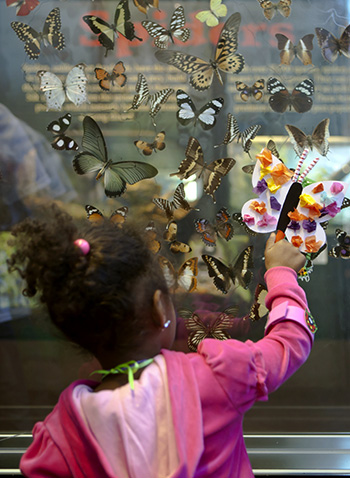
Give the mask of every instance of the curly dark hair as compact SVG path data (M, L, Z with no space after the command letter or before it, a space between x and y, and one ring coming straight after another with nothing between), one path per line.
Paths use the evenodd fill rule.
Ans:
M18 271L26 282L25 295L32 297L39 291L41 301L46 305L53 323L71 340L97 356L104 350L112 351L117 349L122 352L138 343L151 318L151 309L154 291L159 289L168 294L167 286L160 267L136 228L131 225L126 224L121 228L107 220L98 225L85 225L80 229L67 213L53 204L45 210L45 217L40 219L26 219L13 228L11 244L16 248L8 262L9 269ZM89 241L91 251L85 256L73 242L79 237Z

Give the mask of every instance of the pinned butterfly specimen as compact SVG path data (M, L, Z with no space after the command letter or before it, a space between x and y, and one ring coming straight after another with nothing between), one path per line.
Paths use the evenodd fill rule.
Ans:
M141 12L147 15L148 9L151 8L157 8L155 9L159 10L159 0L133 0L135 5L138 9Z
M65 45L64 35L60 31L61 26L60 10L57 6L48 15L44 23L43 31L38 33L35 29L28 25L18 21L11 22L11 26L21 41L25 42L24 49L30 59L36 59L40 56L42 42L50 44L51 46L60 51L64 49Z
M250 309L249 313L244 319L249 319L254 322L260 320L267 315L269 311L265 304L265 300L267 293L267 289L265 285L259 283L256 287L254 295L254 302Z
M148 247L151 252L155 254L158 253L161 248L161 244L159 240L157 238L157 233L154 222L150 221L147 225L145 229L145 239L147 243Z
M270 94L269 103L273 111L280 113L284 113L287 109L292 110L292 105L296 112L303 113L311 109L313 102L311 98L314 92L314 83L312 79L306 79L299 83L290 93L284 85L276 78L269 78L267 85L267 89Z
M173 291L180 287L184 289L188 292L192 292L196 289L197 285L198 263L198 258L196 257L186 260L177 271L171 262L163 256L159 256L158 259L164 275L166 281L169 289Z
M66 99L66 97L77 106L79 106L88 101L86 89L87 78L85 74L85 64L78 64L69 71L64 83L62 82L60 78L53 73L44 70L40 70L36 73L40 81L40 90L43 91L46 99L47 106L47 110L56 110L60 111L62 106Z
M174 44L174 38L186 43L190 36L190 30L187 28L185 28L186 18L185 20L184 9L181 5L175 9L175 10L171 18L169 29L167 29L156 23L152 21L142 21L141 24L146 30L151 37L155 38L154 42L155 46L161 49L167 49L170 40Z
M138 109L141 104L145 102L146 106L149 102L150 108L149 115L151 116L152 120L154 126L156 126L154 119L156 115L159 111L162 105L167 101L169 97L175 90L171 88L162 89L152 95L150 94L146 78L142 73L138 73L138 80L135 87L136 93L134 96L132 104L128 111L131 109L134 110Z
M121 87L122 87L126 84L127 78L125 74L125 69L123 61L118 61L115 65L111 73L102 68L95 68L94 70L96 79L99 80L99 85L102 90L106 91L110 91L111 85L113 86L116 84Z
M227 14L227 7L222 2L222 0L210 0L210 9L198 12L195 16L197 19L203 23L205 22L209 27L213 27L218 25L221 17L225 17Z
M109 50L113 50L114 48L115 40L120 34L130 41L136 39L142 42L142 39L136 36L134 25L130 20L130 12L128 4L128 0L121 0L117 5L114 16L114 23L110 24L101 18L93 15L87 15L83 16L83 20L90 28L93 33L97 34L99 43L106 49L105 56L107 56Z
M248 288L253 276L252 272L249 269L253 268L253 246L247 246L241 253L233 266L229 265L228 266L214 256L208 255L202 255L202 259L207 265L209 277L213 278L213 283L218 290L225 294L227 293L231 286L231 281L234 285L236 281L244 288Z
M16 7L16 15L19 16L25 16L29 14L32 10L36 8L37 5L39 5L39 1L37 0L6 0L6 4L7 6Z
M232 328L235 321L235 317L238 312L238 307L233 306L218 314L214 321L210 321L209 323L204 322L196 313L188 309L179 309L179 316L184 319L185 326L189 333L187 342L190 351L195 352L197 351L198 346L204 339L209 338L220 340L226 340L232 338L225 330Z
M172 176L177 175L181 180L186 179L193 175L196 175L196 179L202 178L204 192L212 197L214 203L216 203L214 194L220 185L221 183L221 179L229 172L236 162L236 160L232 158L221 158L213 161L208 164L204 163L204 157L202 148L197 139L193 137L190 137L185 154L185 159L180 163L178 171L169 175Z
M87 219L93 224L99 224L103 222L105 218L100 210L95 207L90 205L85 205L85 209L87 213ZM124 206L117 209L110 215L109 220L114 224L121 226L124 224L128 211L128 207Z
M220 112L224 104L224 99L220 97L212 100L208 102L198 110L189 95L183 90L180 89L176 91L177 104L180 108L175 115L180 123L185 126L194 120L194 126L198 121L204 130L209 130L216 124L216 120L215 116Z
M209 88L212 84L214 72L222 85L223 83L219 70L229 73L238 74L244 68L244 59L242 55L236 52L238 45L238 33L241 20L241 13L234 13L228 19L222 28L215 52L214 58L207 61L193 55L187 54L177 51L170 51L160 50L155 53L156 58L162 62L174 66L189 75L189 81L192 87L199 91L203 91Z
M234 233L234 229L232 224L230 221L230 215L225 207L222 207L216 215L216 220L214 224L210 223L210 221L204 218L195 220L195 227L197 232L201 234L201 238L205 245L212 247L216 246L216 240L218 235L227 241L233 238Z
M228 113L227 118L227 127L223 142L218 145L213 146L217 147L223 144L228 144L236 139L238 144L239 140L245 153L249 153L250 147L251 149L252 140L256 137L257 133L261 127L261 125L254 125L250 126L242 132L240 131L237 120L231 113Z
M192 249L188 244L181 242L177 240L177 232L178 228L176 222L172 220L168 223L165 231L163 235L163 237L165 241L170 243L170 248L171 252L176 253L187 253L192 251Z
M186 211L194 210L185 199L185 192L183 183L180 183L176 188L173 196L173 200L170 201L166 199L162 198L155 198L151 201L164 212L169 220L173 219L175 209L182 209Z
M343 32L339 39L335 37L332 33L327 30L323 28L315 28L317 38L321 51L322 55L327 62L332 63L336 60L339 55L343 54L345 57L350 58L350 25L348 25Z
M240 96L243 101L247 102L249 98L249 97L253 97L256 101L258 101L262 98L263 94L262 90L263 90L265 86L265 82L264 79L259 79L261 80L258 80L250 87L242 82L236 81L236 89L240 92Z
M73 150L77 151L79 148L78 144L71 138L65 135L66 130L67 130L71 123L72 115L68 113L57 120L52 121L47 127L47 130L52 132L54 135L54 139L51 144L54 149L61 150Z
M349 259L350 257L350 235L346 232L338 228L335 232L336 238L338 242L338 245L329 250L329 254L330 256L338 258L339 257L345 259Z
M281 64L290 65L294 58L296 57L305 65L312 65L312 56L311 51L313 48L313 42L314 34L308 34L302 37L295 46L288 37L278 32L275 36L278 42L277 46L280 51L280 56Z
M81 175L92 172L97 172L96 180L104 176L104 187L106 196L111 197L119 196L125 192L127 184L134 184L144 179L154 177L158 172L156 168L147 163L132 161L127 161L115 162L108 158L108 154L107 149L103 135L97 123L90 116L85 116L83 123L83 136L82 143L83 151L77 154L73 160L73 167L76 173Z
M304 132L295 126L291 125L285 125L285 129L286 129L289 135L290 140L297 155L301 156L305 148L311 149L315 148L322 156L326 156L329 150L329 145L328 141L329 135L329 127L330 119L326 118L319 123L315 128L312 134L310 135L305 134Z
M153 142L151 142L151 143L139 140L138 141L134 141L135 146L141 150L144 155L148 156L155 152L164 150L166 146L164 141L165 137L165 133L166 132L162 131L161 132L157 134Z
M266 19L271 20L275 15L277 11L282 15L285 17L289 17L291 10L290 6L291 4L291 0L281 0L277 2L273 2L269 0L258 0L259 3L261 7L262 7L264 11L264 15Z

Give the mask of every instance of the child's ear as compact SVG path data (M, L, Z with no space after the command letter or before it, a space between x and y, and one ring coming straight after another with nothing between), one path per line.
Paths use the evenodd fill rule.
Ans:
M154 293L153 298L153 320L156 326L162 329L164 328L164 325L168 319L167 316L167 298L165 294L161 290L157 289Z

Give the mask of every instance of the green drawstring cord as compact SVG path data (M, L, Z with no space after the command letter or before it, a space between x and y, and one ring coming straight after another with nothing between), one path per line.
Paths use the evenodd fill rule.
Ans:
M134 390L134 375L139 369L147 366L155 360L152 358L150 359L135 361L133 360L119 365L109 370L97 370L91 373L90 375L97 373L103 375L102 380L110 374L128 374L128 381L131 389Z

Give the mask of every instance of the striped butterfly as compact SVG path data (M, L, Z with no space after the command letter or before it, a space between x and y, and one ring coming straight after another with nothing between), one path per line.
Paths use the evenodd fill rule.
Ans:
M60 78L53 73L43 70L37 72L40 82L40 90L43 91L46 99L47 106L47 110L56 110L60 111L62 106L66 99L66 97L77 106L79 106L88 101L86 89L87 78L85 74L85 65L81 63L72 68L67 75L64 84Z
M114 22L110 24L101 18L93 15L87 15L83 16L83 20L89 27L93 33L97 34L99 43L106 49L105 56L107 56L109 50L113 50L114 48L115 40L120 34L130 41L136 39L142 42L142 39L136 36L134 25L130 20L130 12L128 2L128 0L121 0L116 8L114 16Z
M159 111L161 107L168 99L171 94L174 93L174 89L170 88L163 89L151 95L149 92L149 90L146 78L142 73L138 73L138 80L135 87L136 93L133 99L132 106L126 111L138 109L141 104L145 102L145 105L149 103L150 107L149 115L151 116L154 127L156 124L154 118Z
M170 22L169 29L167 29L156 23L152 21L142 21L141 24L146 30L151 37L155 38L154 42L155 46L161 49L167 49L170 40L174 44L174 38L186 43L190 36L190 30L185 27L186 19L185 21L184 9L181 5L175 9Z
M213 27L218 25L220 20L218 19L221 17L225 17L227 14L227 7L222 2L222 0L210 0L210 9L198 12L195 16L197 19L203 23L205 22L209 27Z
M149 8L157 8L155 9L159 10L159 0L133 0L135 5L138 9L141 12L147 15L147 12Z
M253 275L249 269L253 268L253 246L247 246L238 257L234 265L227 265L214 256L208 255L202 255L202 259L207 265L209 277L213 278L213 282L216 288L223 293L226 294L230 288L232 282L234 285L236 282L244 288L247 289L252 279Z
M95 207L90 205L86 205L85 208L89 222L93 224L99 224L105 220L105 217L99 209ZM109 218L110 222L119 226L123 225L126 219L126 216L128 212L128 207L123 206L113 211Z
M54 134L54 138L51 144L54 149L61 150L73 150L77 151L79 148L78 144L71 138L65 135L66 130L68 129L71 123L72 116L69 112L67 114L53 121L47 126L47 130Z
M173 219L175 209L182 209L186 211L194 210L185 199L185 192L183 183L179 183L175 190L172 201L170 201L164 198L155 198L151 201L165 213L168 220Z
M176 253L187 253L192 251L192 249L188 244L181 242L177 240L177 234L178 228L177 223L173 220L171 220L167 225L163 237L165 241L170 243L170 248L171 252Z
M241 13L234 13L228 19L222 28L215 52L214 60L207 61L193 55L186 54L178 51L172 51L160 50L155 53L156 58L160 61L176 67L189 75L189 81L192 87L199 91L203 91L209 88L212 84L214 72L222 85L223 83L219 70L229 73L238 74L244 68L244 59L242 55L236 52L238 45L238 33L241 20Z
M238 306L231 306L224 311L218 314L215 319L208 322L201 319L198 314L188 309L180 309L178 313L179 316L184 319L185 326L188 331L188 346L190 351L195 352L197 351L198 346L204 339L209 338L220 340L226 340L232 338L225 330L232 328L235 322L235 318L238 312Z
M196 289L197 285L198 263L198 258L196 257L186 260L177 271L171 262L166 258L162 256L158 256L158 260L162 270L169 289L173 291L180 287L188 292L192 292Z
M106 91L110 91L111 85L116 84L121 87L125 86L127 79L125 73L125 69L123 61L118 61L113 68L112 73L110 73L104 69L96 67L94 70L96 79L99 80L99 85L102 90Z
M269 20L270 20L274 17L276 12L278 11L282 15L285 17L289 17L291 10L290 6L291 4L291 0L281 0L276 3L273 2L269 0L258 0L259 4L263 8L264 12L264 16Z
M299 83L290 93L284 85L276 78L270 78L267 82L267 89L270 94L269 104L273 111L280 113L284 113L287 109L291 110L293 105L296 112L301 113L309 111L313 105L313 101L311 98L314 92L314 83L312 79L306 79Z
M195 227L197 232L201 234L201 238L205 245L212 247L216 246L216 240L218 235L227 241L233 238L234 230L232 222L230 222L230 215L225 207L222 207L216 215L216 220L214 224L210 223L210 221L204 218L195 220Z
M24 49L30 59L36 59L39 57L41 50L41 42L46 42L59 51L63 50L65 46L65 42L63 34L59 31L61 27L60 10L57 6L49 13L44 23L43 32L38 32L33 28L26 24L17 21L11 22L11 26L21 41L25 42Z
M177 175L181 180L186 179L193 175L196 175L196 179L202 178L204 192L212 197L214 203L216 202L214 194L220 185L221 184L221 180L231 169L235 165L236 160L232 158L221 158L213 161L208 164L204 163L204 156L202 148L197 139L193 137L190 137L185 154L185 159L180 163L178 171L169 175L172 176Z
M258 101L262 98L263 94L262 90L264 89L265 85L265 80L261 79L255 82L251 87L242 82L236 81L236 88L240 93L240 97L244 102L248 101L249 97L253 97L256 101Z
M322 156L326 156L329 150L329 145L328 140L329 136L329 127L330 119L326 118L319 123L315 128L311 135L306 134L301 130L295 126L287 124L285 127L289 135L290 140L296 153L300 158L305 148L311 149L315 148Z
M83 123L83 130L84 130L82 142L83 151L75 156L73 160L73 167L76 173L81 175L91 172L97 172L96 180L104 176L104 187L106 196L111 197L119 196L125 192L127 184L134 184L144 179L154 177L158 172L156 168L147 163L132 161L113 162L108 156L107 149L103 135L97 123L90 116L85 116Z
M256 136L258 132L262 125L254 125L250 126L242 132L240 130L236 118L230 113L228 113L227 118L227 126L226 133L222 143L213 147L218 147L223 144L228 144L236 139L237 143L240 142L244 151L249 154L249 151L251 147L252 141Z
M316 35L321 51L323 57L327 62L332 63L337 59L339 55L343 54L345 57L350 58L350 25L348 25L343 32L339 39L335 37L332 33L327 30L323 28L315 28Z
M183 90L179 89L176 93L177 103L180 109L176 113L177 120L184 126L193 121L196 126L197 120L204 130L209 130L216 124L216 120L215 116L220 112L224 104L224 99L220 97L212 100L208 102L198 110L189 95Z
M135 146L141 150L144 155L148 156L155 152L164 150L166 146L164 141L165 137L165 131L161 131L161 132L157 134L153 142L150 143L145 141L137 140L139 141L134 141Z
M305 65L312 65L312 56L311 51L313 48L313 42L314 34L308 34L302 37L295 46L290 39L286 36L278 32L275 36L278 42L277 46L280 51L280 56L281 64L290 65L294 58L296 57Z
M35 9L38 4L39 6L39 1L37 0L6 0L6 5L16 7L16 15L19 16L25 16L29 14L33 9Z

